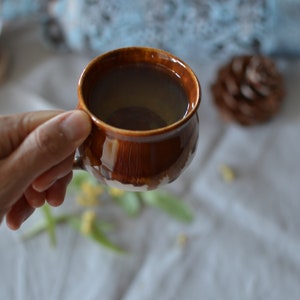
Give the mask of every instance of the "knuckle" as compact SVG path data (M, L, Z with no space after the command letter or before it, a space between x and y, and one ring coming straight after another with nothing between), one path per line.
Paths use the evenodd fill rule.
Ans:
M23 129L25 132L29 132L29 125L31 124L33 115L30 111L29 113L27 113L21 114L21 116L19 120L19 127Z
M37 149L41 154L45 155L45 159L57 157L60 151L61 145L60 141L63 139L58 139L54 140L51 136L51 134L46 131L42 130L37 130L35 131L34 132L34 138Z

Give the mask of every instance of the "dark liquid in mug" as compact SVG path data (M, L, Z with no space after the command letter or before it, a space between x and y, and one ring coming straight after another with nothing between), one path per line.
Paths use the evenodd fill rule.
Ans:
M188 102L187 95L176 76L167 71L163 68L147 64L133 64L118 67L104 74L103 77L96 81L95 87L90 93L88 101L88 106L91 112L97 117L106 123L119 128L130 130L151 130L167 126L183 118L188 109Z

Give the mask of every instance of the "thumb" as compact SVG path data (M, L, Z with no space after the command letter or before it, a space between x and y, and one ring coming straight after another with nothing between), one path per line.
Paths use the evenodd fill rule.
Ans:
M13 174L13 180L7 183L7 187L10 191L10 198L16 199L20 195L16 194L16 186L21 193L25 189L40 175L49 169L58 164L71 155L76 149L86 138L90 132L91 128L91 121L87 114L80 110L76 110L60 114L44 123L31 132L19 147L12 154L6 162L7 174Z

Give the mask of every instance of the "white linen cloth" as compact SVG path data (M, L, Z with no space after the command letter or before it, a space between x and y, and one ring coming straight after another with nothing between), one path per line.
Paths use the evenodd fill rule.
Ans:
M299 153L300 123L300 87L298 80L300 73L300 62L294 61L284 65L287 94L284 106L280 114L271 122L265 125L247 129L222 123L212 103L209 89L219 63L203 64L194 56L182 57L197 73L203 89L203 97L199 112L200 118L200 133L197 154L191 165L179 179L166 188L181 197L194 209L195 221L186 226L155 210L147 209L138 219L130 219L114 208L107 212L107 219L114 219L117 225L116 231L112 233L114 240L130 251L128 255L119 255L109 252L76 233L69 227L61 225L57 231L58 243L56 248L50 248L47 233L28 241L22 241L22 234L32 227L41 217L38 211L25 223L21 230L14 232L7 229L5 223L0 226L0 299L11 300L66 300L120 300L177 300L212 299L245 300L249 299L296 300L300 299L300 157ZM0 87L0 114L52 108L73 109L77 104L76 86L80 73L90 58L74 54L61 54L45 49L40 41L37 29L32 25L14 29L3 34L1 42L12 55L11 71L8 81ZM230 184L223 181L218 170L221 163L230 166L236 171L236 180ZM75 200L69 197L63 206L54 210L58 212L70 209ZM175 241L181 232L188 237L186 246L179 246Z

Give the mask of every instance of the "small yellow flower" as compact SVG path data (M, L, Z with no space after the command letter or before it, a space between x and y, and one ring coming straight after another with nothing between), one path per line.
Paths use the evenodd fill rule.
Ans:
M232 183L235 180L236 176L234 170L228 166L224 164L223 163L220 167L220 173L223 180L228 183Z
M87 195L83 194L79 194L78 196L77 194L76 200L79 205L87 207L94 206L95 206L99 204L99 202L97 198L98 197L88 197Z
M112 197L120 197L124 195L126 193L122 190L117 188L112 187L111 186L108 190L109 195Z
M79 194L76 199L78 204L82 206L94 206L100 203L98 197L104 192L104 188L100 185L93 184L90 182L86 181L81 184L80 188L82 192L82 193Z
M95 197L100 195L104 192L104 188L100 185L91 183L92 182L86 181L81 184L80 188L84 194L85 193L88 197L89 196Z
M178 246L183 247L187 245L188 240L188 236L186 234L182 233L181 233L177 236L177 240L176 242Z
M81 226L80 230L83 234L87 235L91 232L92 228L92 226L96 218L96 214L95 211L91 210L86 210L82 215L81 222Z

